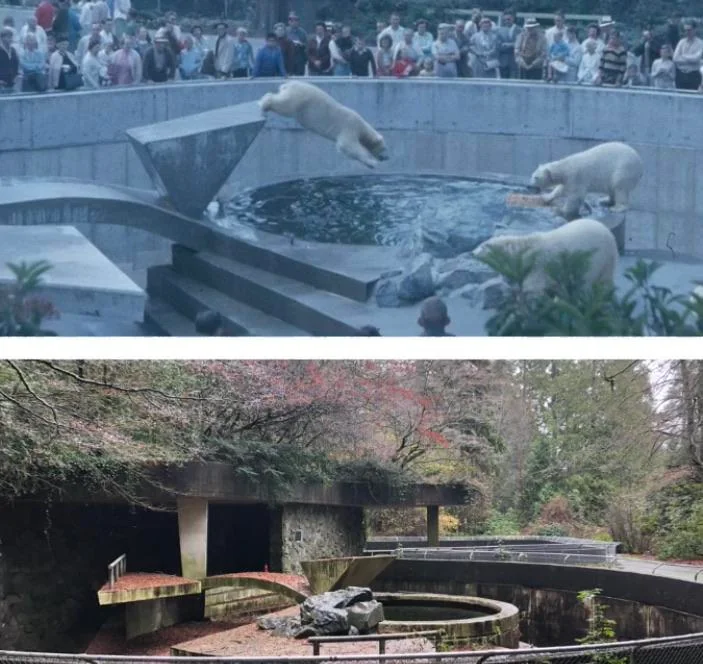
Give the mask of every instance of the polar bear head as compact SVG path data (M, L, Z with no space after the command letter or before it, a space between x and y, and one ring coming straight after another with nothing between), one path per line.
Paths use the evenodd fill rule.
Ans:
M363 143L366 148L371 154L375 158L379 161L385 161L389 159L389 155L385 143L383 136L375 131L371 134L364 137Z
M480 258L486 256L491 249L500 249L510 254L516 254L522 251L528 251L536 248L538 234L535 233L527 235L500 235L494 236L485 241L472 251L473 256Z
M267 93L259 100L258 104L262 112L266 112L274 108L275 95L271 93Z
M552 173L548 165L540 165L532 174L530 182L531 187L541 190L547 189L555 184Z

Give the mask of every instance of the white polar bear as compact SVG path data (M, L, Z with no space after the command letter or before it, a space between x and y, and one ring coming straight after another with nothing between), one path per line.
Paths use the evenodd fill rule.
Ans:
M535 170L531 178L531 185L542 190L555 187L551 193L542 195L545 203L552 203L557 197L565 197L565 203L560 212L568 221L580 217L580 209L587 193L608 194L605 205L614 206L614 211L623 212L629 208L630 195L639 182L643 174L643 163L641 157L632 147L620 142L608 142L587 150L566 157L560 160L541 165Z
M524 282L524 291L532 293L542 293L551 285L551 281L545 271L545 266L563 252L592 251L589 268L584 286L589 287L596 283L602 282L612 286L618 261L618 250L616 241L611 231L603 224L596 220L584 218L576 220L549 231L520 235L506 235L491 237L472 252L478 257L486 254L489 248L499 248L513 254L520 251L537 252L535 266Z
M281 85L277 93L267 93L258 102L262 111L272 111L286 117L294 118L304 128L335 142L339 151L371 168L375 168L379 162L388 159L384 138L357 113L339 103L321 89L313 85L298 81L287 81Z

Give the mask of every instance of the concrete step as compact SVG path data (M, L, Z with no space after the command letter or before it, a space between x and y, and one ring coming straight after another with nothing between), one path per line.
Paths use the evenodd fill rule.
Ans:
M194 252L181 246L174 246L173 265L177 272L225 293L230 297L278 318L298 328L316 336L344 336L355 335L359 327L369 323L370 314L369 306L341 296L321 290L304 283L216 255L203 252Z
M218 290L175 271L172 266L156 266L148 270L147 291L170 304L180 314L192 322L200 311L207 309L217 311L223 316L225 336L309 336L306 332L283 321L237 300Z
M144 327L145 333L149 336L167 336L184 337L197 336L193 322L181 314L165 301L158 297L150 296L146 302L144 314Z

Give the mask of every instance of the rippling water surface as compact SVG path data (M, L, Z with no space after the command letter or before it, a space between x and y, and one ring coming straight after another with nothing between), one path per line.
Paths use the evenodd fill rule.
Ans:
M441 251L451 254L450 245L457 244L457 254L467 249L460 243L452 243L451 237L470 233L474 227L489 237L496 229L537 230L553 227L553 213L544 209L512 208L506 205L506 195L521 188L467 179L443 177L369 175L294 180L242 193L227 203L225 224L246 224L271 233L284 234L311 241L352 244L370 244L401 247L419 237L440 236L445 240L432 245L445 247Z

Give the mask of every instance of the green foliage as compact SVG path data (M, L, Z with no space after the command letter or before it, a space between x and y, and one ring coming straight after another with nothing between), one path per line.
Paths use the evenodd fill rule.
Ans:
M568 537L570 534L568 530L564 525L555 523L550 523L541 525L535 529L534 534L543 537Z
M485 530L483 534L497 536L513 536L521 534L517 516L513 510L509 510L505 512L500 512L493 510L486 522L485 526Z
M696 560L703 559L703 482L680 482L665 489L650 497L649 506L651 517L648 526L655 535L654 546L656 554L663 559L689 559Z
M578 643L587 645L592 644L611 643L616 641L616 621L607 618L605 614L605 606L598 599L602 591L598 589L580 591L577 596L589 614L588 621L588 628L586 636L577 640ZM626 656L620 656L609 653L599 653L591 656L591 663L596 664L627 664L630 658Z
M5 287L0 287L0 336L53 336L54 333L41 329L44 319L56 316L56 312L52 304L43 298L37 297L34 293L41 285L43 281L43 275L53 267L47 261L39 261L29 264L23 262L18 264L8 263L9 268L15 277L15 282Z
M689 296L674 294L670 289L653 285L651 281L653 274L661 267L658 263L640 260L624 273L631 287L619 298L613 287L600 283L584 286L591 259L591 251L564 252L547 262L544 269L552 284L546 292L530 293L525 290L525 282L535 268L540 254L528 249L515 253L493 246L479 259L503 276L509 287L509 293L485 326L489 336L703 336L703 298L693 293Z

